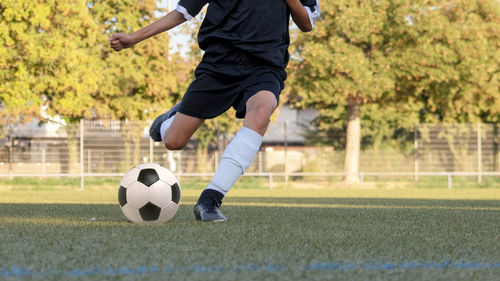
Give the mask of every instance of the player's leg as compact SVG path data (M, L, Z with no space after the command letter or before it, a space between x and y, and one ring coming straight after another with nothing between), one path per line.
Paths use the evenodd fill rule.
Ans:
M202 124L204 119L199 118L186 115L179 112L173 117L173 119L171 123L163 135L162 140L165 146L169 150L179 150L183 149L191 138L193 134L197 131Z
M150 136L155 142L159 142L163 140L163 137L166 131L170 126L173 120L175 115L178 111L180 107L180 103L175 104L171 109L164 113L158 116L153 122L150 128L150 133L149 131Z
M249 98L246 104L246 112L243 126L235 136L226 148L223 154L218 168L210 184L202 193L194 209L195 219L206 221L225 221L227 218L219 212L219 208L225 195L242 174L247 170L261 146L263 137L267 129L271 115L277 107L277 101L275 95L269 91L261 91Z
M203 119L189 116L178 112L180 106L180 102L171 109L165 113L157 117L152 124L150 130L150 136L155 141L162 141L167 149L172 150L179 150L184 148L196 130L200 127L203 122Z
M243 126L256 132L262 136L264 136L270 121L270 117L277 107L277 101L275 96L272 92L268 91L260 91L248 100L246 106L246 114L244 119Z

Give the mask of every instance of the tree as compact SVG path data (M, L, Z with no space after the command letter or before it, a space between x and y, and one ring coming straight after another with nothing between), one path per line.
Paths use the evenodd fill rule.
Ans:
M99 47L99 56L104 64L103 73L104 79L99 81L99 89L95 94L95 98L103 102L107 107L100 107L99 118L119 119L128 121L121 131L126 152L123 168L129 167L131 161L136 164L139 160L140 143L143 136L143 124L134 121L151 120L163 113L180 100L182 94L187 87L191 70L193 66L192 62L187 61L178 54L170 52L170 38L168 33L160 34L142 42L132 48L119 52L114 52L109 46L108 39L111 34L117 32L131 32L143 27L155 20L155 12L159 11L154 0L144 1L123 0L119 1L93 1L89 3L89 11L99 24L99 29L103 31L100 38Z
M406 49L398 51L396 56L400 59L395 63L397 92L406 92L405 101L411 101L418 110L418 121L428 123L459 123L500 122L500 46L500 5L494 1L455 1L450 2L424 3L410 8L409 14L412 24L411 28L397 33L408 43ZM454 168L464 171L471 169L467 155L471 153L467 136L477 134L476 125L448 126L439 126L439 136L447 141L449 151L459 166ZM425 137L425 127L419 126L421 135Z
M42 106L46 105L49 111L55 109L64 115L69 110L77 112L81 115L88 115L91 102L90 94L96 87L97 72L88 70L99 65L99 61L92 49L88 48L90 42L96 41L97 33L96 26L88 14L84 1L77 1L70 3L54 1L17 1L5 0L0 5L0 102L2 109L0 115L2 124L10 124L25 121L35 116L40 117Z
M387 58L390 54L388 50L391 42L388 30L391 26L396 24L393 19L389 1L338 1L328 0L322 2L322 16L311 34L300 34L296 41L296 51L295 55L298 60L291 65L294 72L292 76L293 86L293 92L300 98L296 105L300 107L313 107L318 109L321 116L328 116L338 120L341 116L345 116L347 123L345 170L345 182L350 185L358 182L358 173L360 142L360 117L362 104L377 102L390 92L394 85L389 62ZM327 129L332 125L325 123L319 123L320 128Z
M346 184L356 183L360 136L359 123L361 118L371 122L386 121L407 127L414 122L498 122L500 117L499 58L499 6L495 1L458 1L448 2L423 0L417 1L401 0L365 1L322 1L322 16L312 34L298 34L294 55L296 59L292 64L292 77L294 98L298 107L310 106L319 109L320 117L317 123L319 131L347 126L345 168Z
M97 89L97 84L101 63L97 52L92 47L98 36L97 26L90 16L84 1L16 1L7 0L0 3L0 36L0 48L4 53L0 55L0 105L2 109L0 115L1 125L23 123L36 116L43 121L42 112L63 116L68 123L78 118L91 115L91 108L96 107L93 103L92 95ZM75 153L70 153L68 167L74 167L73 163L77 161ZM68 151L76 151L76 141L68 141ZM76 132L69 127L67 131L69 139L73 140Z
M421 1L408 7L406 11L411 25L395 30L395 35L405 42L405 47L395 51L393 65L396 75L396 89L399 102L407 106L413 106L417 112L419 122L469 123L474 122L500 122L500 6L495 0L483 1L478 0L470 1L463 0L450 2L434 1Z
M0 3L0 99L0 120L3 124L24 122L33 117L39 117L43 106L49 115L60 115L69 123L84 118L104 118L138 120L145 120L157 115L173 105L187 86L188 74L191 67L177 54L171 54L169 50L169 37L165 34L157 36L125 52L114 53L109 46L108 38L112 32L119 31L129 32L147 24L155 19L156 4L155 0L143 1L124 0L118 1L29 1L25 0L17 1L7 0Z
M107 111L103 111L100 115L115 118L131 120L145 120L154 118L175 104L181 97L188 85L190 74L194 64L186 60L176 53L172 53L169 46L170 40L168 33L160 34L140 43L132 48L121 52L115 52L109 48L108 38L115 32L132 32L155 20L154 13L159 10L154 0L144 1L122 0L120 1L92 1L89 10L100 26L103 31L99 44L100 56L105 64L104 71L104 76L109 78L100 81L99 92L95 94L108 105Z
M70 125L84 118L117 119L133 121L152 119L177 102L187 85L190 67L178 54L171 54L169 50L169 37L165 34L157 36L129 50L119 53L112 51L108 41L111 33L117 31L131 32L155 20L154 14L157 10L155 0L139 1L128 0L112 1L61 1L49 0L45 1L5 0L0 3L0 125L23 123L35 117L43 121L42 112L51 116L60 116ZM71 140L76 136L77 131L71 130L72 126L67 126L66 132ZM131 139L137 151L139 137L124 136L125 141ZM77 161L76 152L69 157L69 167ZM76 151L76 142L68 142L68 151Z

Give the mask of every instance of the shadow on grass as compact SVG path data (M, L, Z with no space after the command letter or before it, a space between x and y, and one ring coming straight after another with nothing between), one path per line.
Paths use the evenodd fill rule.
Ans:
M0 220L5 217L16 218L29 218L52 219L76 219L80 221L88 220L97 216L104 218L108 221L121 221L121 212L118 205L106 204L61 204L57 203L53 204L14 203L4 203L0 205Z
M500 200L445 200L423 199L394 199L372 198L291 198L236 197L234 198L228 197L223 204L222 210L230 213L244 210L249 212L251 217L252 210L275 208L285 210L294 210L298 211L307 209L312 211L316 210L320 211L335 212L335 210L351 210L371 212L375 210L397 210L420 211L439 212L456 211L479 212L500 212ZM125 221L117 204L56 204L10 203L1 203L0 208L0 220L7 218L35 218L56 219L66 219L84 221L97 217L101 221L111 221L116 222ZM189 216L191 220L191 211L196 201L196 197L184 197L177 217Z
M230 204L246 203L250 206L254 204L262 206L268 205L273 207L273 204L286 206L288 203L292 208L294 204L301 205L305 207L310 206L324 207L333 206L340 206L344 208L349 208L349 206L357 208L387 208L398 207L411 209L426 208L438 208L442 209L451 208L485 208L500 211L500 200L483 200L431 199L409 199L365 198L330 198L320 197L322 198L308 197L299 198L293 197L267 198L261 197L241 197L233 198L229 197L225 203Z

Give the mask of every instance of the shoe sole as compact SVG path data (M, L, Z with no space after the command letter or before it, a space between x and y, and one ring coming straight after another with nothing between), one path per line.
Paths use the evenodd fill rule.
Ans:
M203 221L204 222L209 222L207 223L214 222L225 222L226 220L221 219L217 219L217 220Z

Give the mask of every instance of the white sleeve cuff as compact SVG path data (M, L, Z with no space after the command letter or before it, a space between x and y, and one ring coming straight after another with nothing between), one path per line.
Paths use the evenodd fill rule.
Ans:
M187 10L183 6L177 5L176 10L182 14L183 14L184 18L188 21L189 21L194 17L190 15Z
M311 25L312 28L314 28L314 24L320 16L320 11L319 0L317 0L316 3L316 5L314 7L314 12L312 11L310 7L305 7L307 12L308 12L309 18Z

